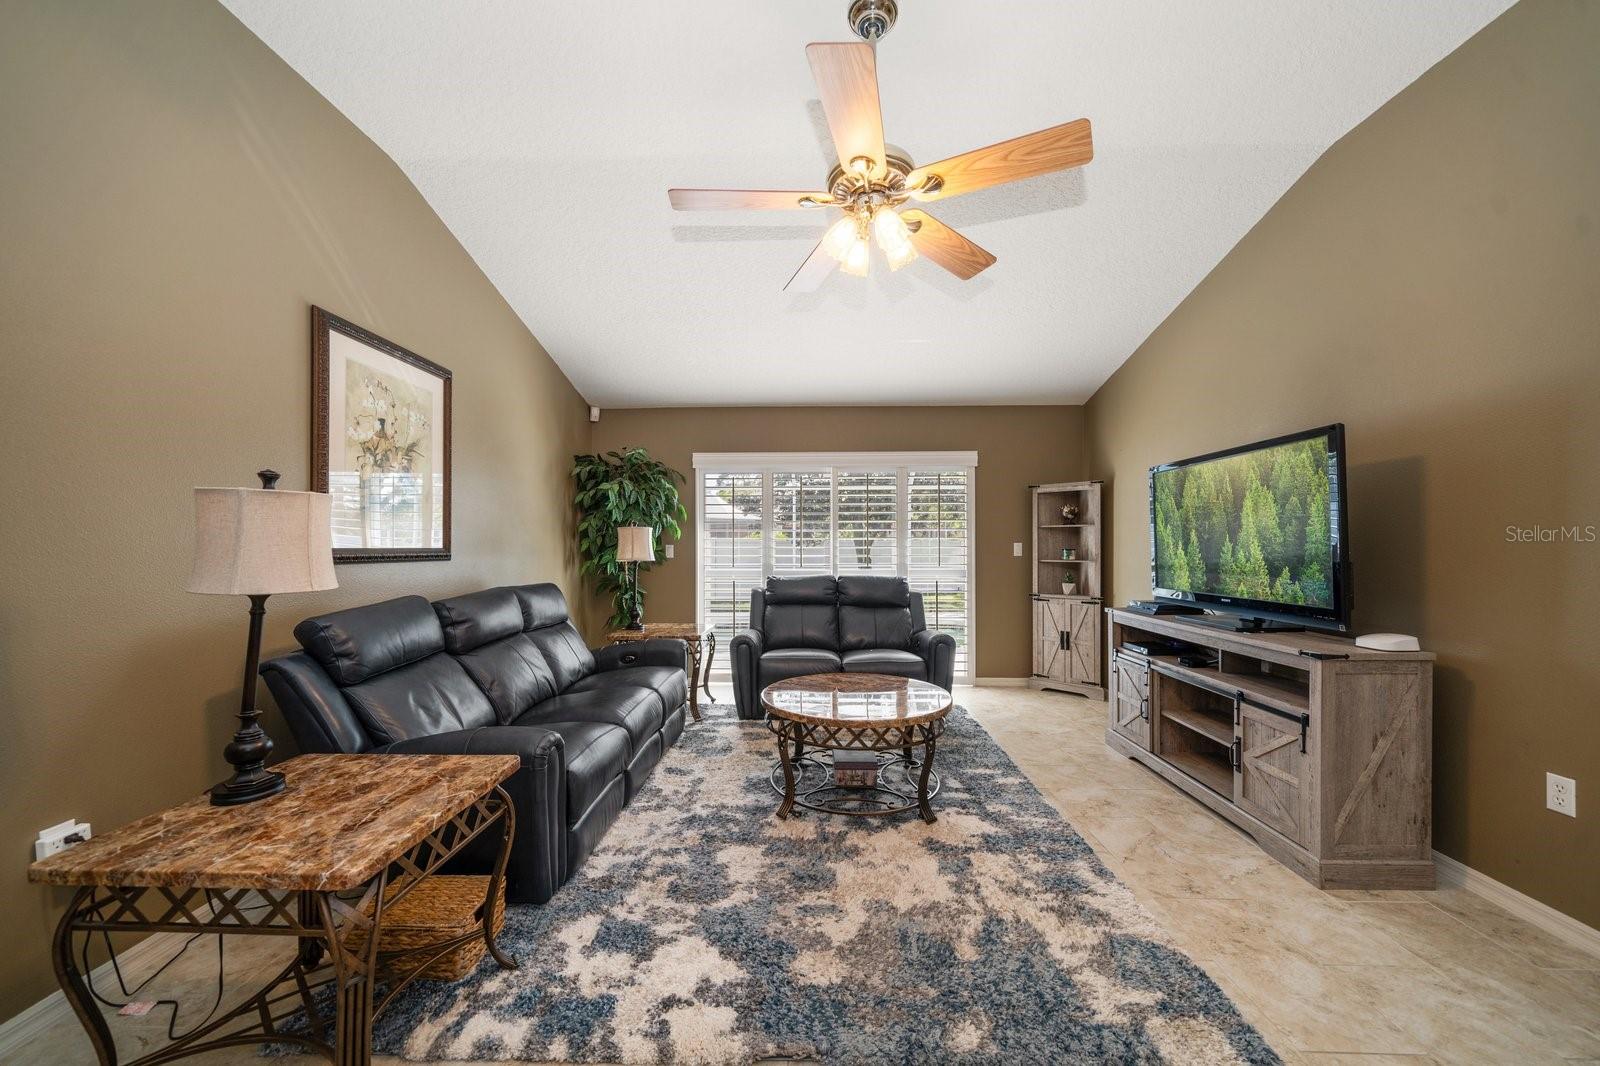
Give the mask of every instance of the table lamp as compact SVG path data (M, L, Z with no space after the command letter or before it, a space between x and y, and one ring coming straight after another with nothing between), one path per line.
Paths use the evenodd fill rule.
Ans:
M250 621L238 729L223 753L235 772L231 778L209 790L213 806L240 805L276 794L284 789L284 775L264 768L273 745L259 725L256 705L257 675L265 602L270 594L328 590L337 587L332 558L329 495L322 493L276 490L277 471L259 471L262 488L194 488L196 529L193 570L186 590L199 593L248 596Z
M655 562L653 546L653 527L619 526L617 530L617 561L629 564L630 612L630 619L626 628L633 630L643 630L643 605L638 583L638 563L643 562Z

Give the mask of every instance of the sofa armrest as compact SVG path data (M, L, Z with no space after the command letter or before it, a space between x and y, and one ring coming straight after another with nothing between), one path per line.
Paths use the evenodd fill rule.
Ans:
M545 903L567 876L564 744L561 735L537 726L490 726L406 739L375 749L375 753L390 755L429 754L510 754L520 756L522 767L502 784L512 799L516 820L512 851L507 870L507 901ZM481 838L470 847L469 858L492 863L499 841Z
M729 649L737 715L742 720L758 720L764 717L759 698L759 664L764 648L763 634L757 629L744 629L737 632L730 640Z
M955 640L951 634L926 629L913 634L912 650L922 658L927 665L927 677L930 682L948 691L952 689Z
M615 643L593 650L597 672L635 666L661 666L687 668L687 643L683 640L668 638L652 638L643 640Z

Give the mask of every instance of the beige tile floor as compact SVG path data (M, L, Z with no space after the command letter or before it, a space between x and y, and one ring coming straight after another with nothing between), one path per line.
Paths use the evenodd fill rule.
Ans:
M1209 972L1289 1063L1312 1064L1600 1062L1600 957L1585 954L1479 898L1463 892L1318 892L1264 855L1251 841L1141 767L1103 746L1104 707L1074 697L1012 689L970 689L957 695L1188 952ZM161 992L185 1002L184 1020L204 1014L214 994L216 959L213 943L199 941L162 978ZM75 1022L64 1022L37 1039L16 1061L47 1066L92 1062L87 1042ZM278 945L252 948L241 943L227 951L229 982L242 989L277 959ZM160 1041L166 1019L112 1019L125 1058ZM236 1049L189 1060L208 1063L257 1063L255 1049Z

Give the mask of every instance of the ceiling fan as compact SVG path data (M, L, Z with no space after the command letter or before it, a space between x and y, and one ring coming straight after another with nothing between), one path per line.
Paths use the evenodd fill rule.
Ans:
M875 60L875 43L896 23L896 0L853 0L847 17L860 42L808 44L806 51L839 160L820 191L669 189L670 203L677 210L777 210L837 207L845 213L829 229L783 289L806 292L817 288L835 265L850 275L866 276L869 268L869 236L875 239L893 271L922 255L965 281L995 263L996 257L919 208L903 209L908 202L925 203L1088 163L1093 157L1090 122L1080 119L918 167L906 153L884 142Z

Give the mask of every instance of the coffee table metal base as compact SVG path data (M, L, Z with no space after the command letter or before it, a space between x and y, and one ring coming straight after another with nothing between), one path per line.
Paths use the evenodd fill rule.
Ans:
M933 768L938 739L945 727L942 719L907 726L893 723L844 729L769 716L766 727L775 734L779 757L768 779L782 799L776 813L779 818L787 818L798 807L823 813L859 816L886 816L916 810L929 825L937 821L929 800L938 794L942 782ZM834 782L831 753L825 759L822 754L836 750L872 751L878 754L877 784L870 787L847 787Z

